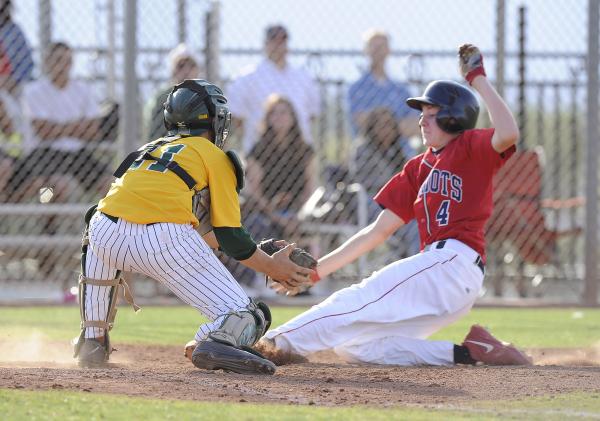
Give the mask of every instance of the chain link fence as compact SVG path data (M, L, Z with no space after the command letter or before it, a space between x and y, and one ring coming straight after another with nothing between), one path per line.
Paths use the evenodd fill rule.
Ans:
M114 170L126 153L166 133L162 125L162 104L173 84L187 78L204 78L223 85L235 121L228 146L243 153L248 184L241 194L243 221L256 239L275 236L293 240L323 256L376 217L379 209L371 198L407 160L423 151L417 124L417 115L403 104L406 97L419 93L433 79L457 79L456 46L468 41L478 45L485 55L487 73L516 115L522 134L518 153L497 177L494 212L487 230L488 256L485 297L531 297L567 303L583 301L586 273L595 273L584 261L597 233L587 233L589 202L590 182L597 190L597 177L587 177L589 133L598 133L597 121L590 131L588 68L598 57L589 55L588 29L599 26L587 21L598 1L486 0L399 2L312 1L299 2L267 0L249 5L234 1L138 0L99 0L74 3L56 0L0 1L0 137L0 251L0 283L27 289L26 297L59 297L76 283L83 213L106 193ZM323 282L322 294L360 278L390 262L419 252L418 234L414 222L401 229L385 245ZM225 264L251 293L265 294L262 278L223 255ZM483 109L478 126L491 125ZM164 293L151 287L148 296Z

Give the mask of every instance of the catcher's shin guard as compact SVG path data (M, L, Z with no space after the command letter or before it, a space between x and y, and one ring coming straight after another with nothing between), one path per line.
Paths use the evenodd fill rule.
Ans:
M107 361L112 350L110 342L109 333L113 325L117 310L116 305L119 286L123 287L125 300L131 304L136 312L140 309L134 302L129 286L121 276L121 272L117 271L115 279L105 280L94 279L86 277L85 272L85 264L86 256L89 244L88 229L89 222L96 209L95 205L86 212L85 220L86 226L83 234L82 243L81 272L79 279L79 297L81 324L81 332L79 337L75 340L74 347L74 358L78 358L80 365L91 365L103 363ZM105 320L88 320L85 309L86 286L90 285L110 287L108 306ZM99 328L103 330L102 340L99 338L85 338L86 328Z
M268 306L261 302L251 301L246 309L228 313L224 317L219 327L208 334L207 338L198 343L192 354L192 362L196 367L204 369L221 369L243 374L273 374L276 368L274 364L255 351L251 347L264 335L271 323L271 315Z
M259 301L255 302L252 298L245 310L240 310L226 314L220 326L216 329L208 334L208 338L235 347L251 347L261 338L268 329L271 323L271 314L269 308L265 303Z

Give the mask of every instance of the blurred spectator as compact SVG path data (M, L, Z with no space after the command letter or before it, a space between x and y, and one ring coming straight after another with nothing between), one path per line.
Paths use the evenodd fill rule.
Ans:
M201 67L199 61L190 49L184 44L180 44L169 52L168 62L170 75L170 81L158 91L150 100L144 109L146 137L150 141L167 135L167 131L164 124L163 119L164 102L174 86L182 82L186 79L195 79L200 78Z
M20 88L22 83L30 81L34 65L32 57L31 49L21 29L11 18L12 5L10 0L0 0L0 73L7 73L10 79L5 87L12 92L14 88Z
M411 96L407 85L393 80L386 74L385 63L390 51L388 35L384 32L370 29L365 35L365 52L370 62L368 71L349 88L349 105L351 116L351 124L354 135L364 135L368 113L377 107L386 107L392 110L404 136L410 137L419 135L418 113L407 106L405 100Z
M306 143L300 129L296 113L290 101L279 95L273 94L267 100L260 138L248 155L246 167L246 186L244 192L242 209L247 228L256 240L273 237L297 240L301 234L298 229L297 213L316 187L317 181L316 156L311 146ZM253 270L245 269L235 262L224 262L240 282L246 285L252 285L256 275ZM271 290L263 289L258 281L255 286L259 289L255 294L262 294ZM239 271L234 266L240 266Z
M50 44L44 63L45 76L25 86L23 93L23 110L29 123L29 132L25 137L24 146L29 153L19 161L17 173L13 178L15 186L30 187L26 190L21 189L18 195L29 197L43 186L53 188L54 201L66 201L74 198L79 199L76 195L94 188L103 189L107 187L111 179L106 165L96 159L92 148L86 148L86 143L97 140L100 121L100 109L90 86L82 82L71 79L72 53L70 46L60 42Z
M21 29L12 19L12 5L10 0L0 0L0 201L11 200L10 181L15 169L15 158L19 152L22 145L20 144L22 132L22 115L18 99L20 93L21 83L30 80L33 67L32 53L27 41Z
M248 184L246 188L248 209L259 211L269 222L269 232L285 238L298 237L296 218L297 213L315 189L317 184L316 156L312 147L307 144L302 134L294 107L289 100L275 93L269 97L266 103L262 134L248 155L246 172Z
M8 201L12 200L12 190L10 182L16 167L15 161L20 151L20 143L23 132L23 119L19 103L8 90L3 88L2 77L0 74L0 202ZM15 87L14 83L8 86Z
M369 112L365 121L365 129L364 142L357 147L355 158L356 175L357 179L365 188L372 198L391 177L401 171L407 160L415 156L416 152L410 145L408 139L402 135L393 113L390 109L381 107Z
M363 185L370 199L368 207L369 221L373 221L382 210L372 199L376 194L393 176L401 171L408 160L418 154L410 145L407 138L402 135L392 110L385 108L376 108L367 114L365 121L365 129L364 142L358 146L355 155L356 180ZM393 259L409 256L419 252L419 236L416 221L413 220L399 229L387 242L396 250Z
M245 155L249 152L257 141L260 129L260 124L264 115L264 104L270 94L279 94L285 97L292 103L297 114L299 126L304 139L308 144L312 144L311 123L320 112L320 101L318 87L309 74L302 69L293 67L287 62L288 46L288 32L283 26L279 25L268 26L265 35L264 49L266 57L256 66L244 70L228 89L229 106L233 117L233 134L242 138L242 148Z
M5 150L5 144L4 139L10 137L13 133L14 129L13 128L12 119L10 118L4 105L4 101L0 101L0 135L2 138L2 142L0 145L0 202L4 202L8 200L10 196L8 187L10 179L13 173L14 163L13 159Z

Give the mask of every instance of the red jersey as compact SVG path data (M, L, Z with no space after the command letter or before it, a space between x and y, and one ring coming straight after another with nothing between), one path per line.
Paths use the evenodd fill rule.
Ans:
M490 141L495 129L476 129L466 131L451 141L443 148L435 153L430 147L426 152L411 159L404 167L403 171L392 177L374 198L378 204L398 215L405 223L416 217L419 230L422 250L427 244L446 239L455 239L462 242L477 251L485 262L485 249L484 228L493 210L492 200L493 178L497 171L516 150L514 145L502 153L495 152Z

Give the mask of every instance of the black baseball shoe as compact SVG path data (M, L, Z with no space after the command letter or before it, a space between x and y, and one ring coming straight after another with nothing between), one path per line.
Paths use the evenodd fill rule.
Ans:
M276 369L275 364L257 354L222 343L209 340L205 340L198 343L192 354L192 362L197 368L211 370L216 370L220 369L241 374L258 374L271 375L275 373Z
M86 338L79 351L77 358L78 365L82 367L88 367L101 366L107 363L109 358L109 354L106 350L105 346L99 340L92 338Z

